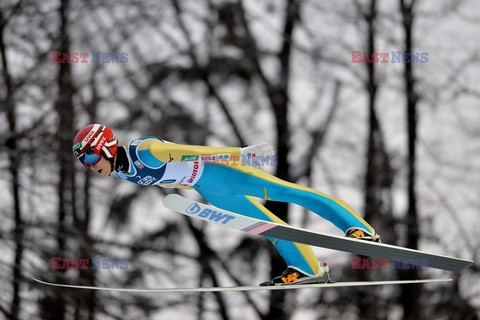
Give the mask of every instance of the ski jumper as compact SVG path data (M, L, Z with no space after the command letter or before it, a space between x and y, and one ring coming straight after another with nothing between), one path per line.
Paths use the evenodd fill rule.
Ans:
M207 201L220 208L258 219L283 224L287 224L264 207L258 199L294 203L304 207L329 221L345 233L352 228L361 229L370 234L375 234L375 230L345 202L310 188L291 183L278 178L262 170L241 163L241 148L229 147L191 146L170 143L155 137L144 137L131 141L125 149L130 167L114 170L119 178L135 183L148 186L153 185L164 187L191 188L198 192ZM320 265L310 246L284 240L269 238L288 265L310 276L314 276L318 273Z

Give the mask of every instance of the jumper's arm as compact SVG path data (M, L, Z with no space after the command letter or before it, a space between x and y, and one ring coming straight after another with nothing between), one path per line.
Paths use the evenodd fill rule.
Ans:
M229 155L230 158L233 157L240 161L241 153L241 148L237 147L220 147L204 146L186 145L163 142L156 140L151 140L143 142L151 144L148 147L153 156L154 156L159 160L163 162L170 162L191 161L200 160L201 155Z

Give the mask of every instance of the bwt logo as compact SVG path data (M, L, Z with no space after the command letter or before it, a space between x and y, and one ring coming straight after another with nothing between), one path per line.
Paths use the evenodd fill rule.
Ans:
M128 269L128 259L114 259L98 257L92 257L91 259L85 258L74 258L70 259L58 257L51 257L51 269L61 270L70 269Z
M114 63L128 63L128 52L115 53L103 52L99 51L85 52L72 52L72 53L57 51L51 51L51 63L88 63L91 57L90 63L97 63L101 64Z
M428 52L416 53L406 53L399 51L391 51L391 60L389 61L390 54L387 52L374 52L370 54L365 52L357 51L351 51L352 57L351 63L414 63L428 63Z
M217 211L205 208L203 210L199 204L195 202L186 209L186 213L192 215L196 215L201 218L205 220L209 219L210 220L224 224L226 224L231 221L235 219L235 217L231 215Z
M428 268L428 259L414 259L404 258L398 257L389 259L387 258L380 259L378 258L370 258L352 257L352 264L351 269L362 269L366 270L371 269L389 269L389 265L391 265L391 269L400 269L404 270L409 269L424 269Z

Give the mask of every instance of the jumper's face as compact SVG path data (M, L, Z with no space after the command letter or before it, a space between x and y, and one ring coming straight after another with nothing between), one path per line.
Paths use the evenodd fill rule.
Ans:
M110 161L106 159L102 154L100 160L96 163L92 165L89 166L89 168L101 175L104 176L108 176L110 175L112 171L111 172L112 167Z

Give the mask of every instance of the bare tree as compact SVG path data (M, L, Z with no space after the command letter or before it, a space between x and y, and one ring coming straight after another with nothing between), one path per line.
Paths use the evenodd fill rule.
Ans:
M4 38L5 28L9 20L1 10L0 12L0 49L2 72L5 88L5 97L3 103L5 108L8 125L8 138L5 144L7 148L9 163L8 170L11 176L11 180L10 184L13 201L13 207L14 225L13 236L16 246L14 256L12 282L13 290L9 313L5 315L12 319L18 319L21 306L20 287L23 281L21 274L21 267L24 254L24 237L25 225L22 217L23 215L20 196L20 179L19 175L21 160L21 150L19 147L19 137L17 129L17 125L16 104L14 98L14 86L6 53L6 46ZM10 11L13 15L20 4L19 1L16 6Z
M407 240L405 246L417 250L420 237L417 202L416 182L417 138L417 132L418 118L417 103L420 98L416 89L416 82L413 63L405 63L404 76L404 85L406 104L408 156L407 157L407 190L408 204L405 221L406 225ZM413 34L416 16L415 11L416 0L403 0L399 3L402 16L402 23L404 35L404 48L403 52L408 53L414 52L414 41ZM400 300L403 306L404 314L404 319L415 319L420 312L420 306L419 299L421 292L421 286L410 285L402 287L402 294ZM418 278L419 273L417 269L411 269L400 272L401 279L413 279Z
M78 217L75 208L75 187L73 161L71 154L71 139L73 132L73 97L75 89L73 84L71 66L69 63L61 63L58 67L58 75L57 79L58 93L57 99L54 103L54 108L58 116L58 127L57 136L58 140L57 153L59 172L59 181L57 186L58 198L58 215L56 240L57 240L58 253L63 257L67 256L68 232L69 229L67 225L71 220L78 222ZM45 319L65 319L67 308L67 302L65 297L57 292L54 296L46 297L42 300L42 312L41 317ZM58 13L60 21L60 26L57 43L59 51L67 53L70 52L70 46L71 42L68 30L69 26L69 0L62 0L59 5L58 9ZM56 274L55 281L62 282L62 277Z
M377 107L379 84L377 72L377 64L366 61L366 77L364 85L368 101L368 130L366 152L366 163L364 183L364 216L367 221L372 224L380 234L384 235L383 242L392 243L396 239L392 214L392 205L390 200L392 196L393 172L390 163L389 155L386 148L384 135L381 122L377 112ZM366 48L365 52L371 57L377 53L376 42L379 38L378 25L378 9L376 0L370 0L364 7L360 2L355 1L356 10L366 25L365 38ZM358 300L360 319L370 319L374 317L378 319L384 319L388 318L388 312L379 312L379 310L387 310L387 304L378 295L368 290L361 291L362 298ZM371 274L363 272L359 274L360 280L366 281L372 278Z

